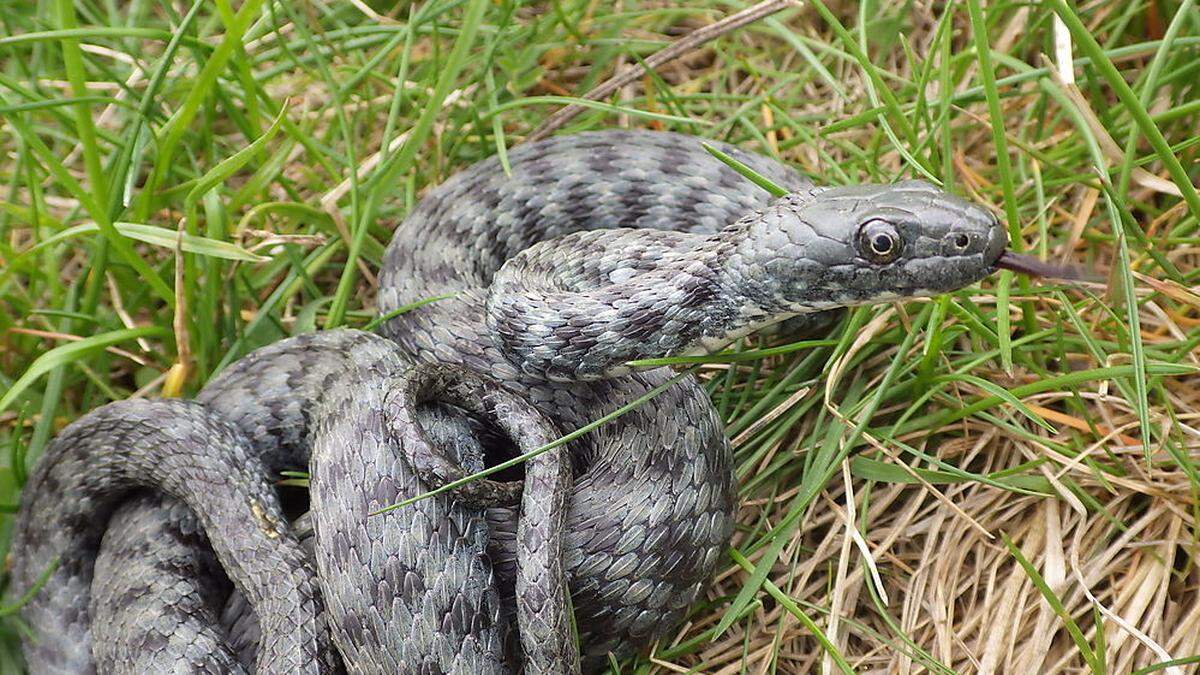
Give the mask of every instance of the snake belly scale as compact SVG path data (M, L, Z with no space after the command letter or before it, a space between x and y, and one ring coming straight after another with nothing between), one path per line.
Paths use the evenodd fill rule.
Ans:
M696 379L663 368L633 369L636 359L709 352L758 329L826 309L953 291L991 273L1005 248L1005 233L990 213L922 182L819 188L779 162L717 142L715 146L792 192L776 201L705 151L697 138L672 133L605 131L558 137L512 149L508 173L495 158L482 160L429 192L396 230L380 274L379 310L384 313L431 296L451 296L388 320L377 334L342 330L296 336L253 352L213 378L194 400L122 401L99 408L67 427L45 451L25 487L12 543L10 599L26 594L52 569L21 612L34 634L23 651L32 672L402 672L421 673L590 672L667 634L704 590L731 536L736 496L731 454L721 421ZM523 475L477 481L377 516L377 510L468 475L501 458L528 452L658 390L658 394L592 431L526 462ZM280 471L299 468L311 471L310 511L293 524L272 483Z

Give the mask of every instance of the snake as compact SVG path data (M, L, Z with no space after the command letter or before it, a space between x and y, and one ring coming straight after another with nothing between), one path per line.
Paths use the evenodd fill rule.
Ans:
M24 486L12 536L7 594L29 630L22 654L33 673L162 672L594 673L668 635L683 620L723 560L736 521L737 479L722 420L695 375L653 360L711 354L757 331L792 331L805 320L839 308L945 294L975 283L1000 268L1037 273L1036 262L1008 251L1007 231L989 209L920 180L821 187L781 161L722 142L666 131L603 130L552 137L482 159L427 192L397 226L380 265L377 331L339 329L299 334L255 350L211 378L194 399L130 399L102 405L65 427L45 449ZM308 471L308 492L280 489L279 475L288 470ZM778 198L746 178L736 163L787 191Z

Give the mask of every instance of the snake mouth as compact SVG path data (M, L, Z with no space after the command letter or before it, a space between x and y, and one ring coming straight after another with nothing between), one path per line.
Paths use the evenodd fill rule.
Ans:
M1005 250L1000 255L994 264L995 268L1009 270L1017 273L1035 277L1069 281L1086 281L1089 277L1080 268L1070 265L1060 265L1041 261L1034 257Z

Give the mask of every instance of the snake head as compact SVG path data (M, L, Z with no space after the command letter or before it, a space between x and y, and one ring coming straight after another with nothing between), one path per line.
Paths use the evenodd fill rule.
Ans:
M764 211L738 223L739 235L725 267L741 286L755 288L748 299L767 312L804 312L946 293L974 283L993 272L1008 242L1005 230L991 212L923 181L913 180L884 185L862 185L828 188L786 195Z

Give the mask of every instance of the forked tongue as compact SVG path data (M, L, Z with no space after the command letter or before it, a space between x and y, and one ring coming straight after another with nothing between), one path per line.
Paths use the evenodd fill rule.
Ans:
M1072 265L1060 265L1041 261L1031 256L1004 251L995 264L997 268L1009 270L1018 273L1033 276L1068 281L1092 281L1096 280L1094 275L1089 274L1079 267Z

